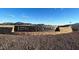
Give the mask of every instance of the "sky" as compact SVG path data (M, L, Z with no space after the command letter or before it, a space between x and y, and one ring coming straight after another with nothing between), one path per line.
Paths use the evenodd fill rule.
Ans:
M40 24L54 25L58 25L69 24L79 23L79 8L0 8L0 23L7 22L23 22L27 23Z

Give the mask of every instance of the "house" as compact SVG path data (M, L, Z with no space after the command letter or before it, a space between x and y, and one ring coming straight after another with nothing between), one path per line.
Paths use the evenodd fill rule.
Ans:
M21 31L27 31L30 26L31 25L0 25L0 33L9 33Z
M56 27L55 31L62 32L72 32L73 31L71 26L69 25L62 25L64 26L60 26Z
M42 27L36 26L36 25L26 25L26 24L21 24L21 25L20 24L16 24L16 25L6 25L6 24L4 25L4 24L2 24L0 25L0 33L12 33L12 32L33 32L34 31L35 32L35 31L49 31L51 30L56 32L72 32L73 31L70 25L57 26L55 29L50 28L53 26L50 26L50 27L48 26L48 27L46 27L44 26L44 27L42 26ZM43 27L43 28L42 28Z
M14 32L14 25L0 25L0 33L7 33Z

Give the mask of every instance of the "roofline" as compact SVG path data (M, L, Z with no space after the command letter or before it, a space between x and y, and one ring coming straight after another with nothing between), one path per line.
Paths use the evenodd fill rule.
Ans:
M60 27L68 27L72 25L59 25L61 26L57 26Z

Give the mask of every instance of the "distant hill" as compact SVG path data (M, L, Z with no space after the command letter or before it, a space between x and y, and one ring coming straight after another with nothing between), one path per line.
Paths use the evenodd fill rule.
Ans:
M13 23L9 22L0 23L3 25L33 25L31 23L27 23L19 22Z
M21 22L17 22L13 24L16 25L33 25L30 23L25 23Z

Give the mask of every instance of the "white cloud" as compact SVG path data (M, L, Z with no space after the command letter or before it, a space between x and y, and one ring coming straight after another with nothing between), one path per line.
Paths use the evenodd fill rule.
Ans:
M27 15L23 14L22 13L20 17L23 19L28 19L30 17Z
M23 15L22 18L29 18L29 16Z
M15 18L15 15L9 15L10 18Z

